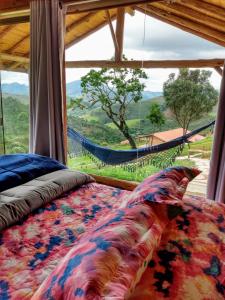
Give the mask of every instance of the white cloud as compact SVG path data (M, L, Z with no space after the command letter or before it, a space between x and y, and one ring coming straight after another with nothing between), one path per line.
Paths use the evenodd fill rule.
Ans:
M1 79L2 83L8 83L17 82L21 84L25 84L28 85L28 74L16 72L1 71Z
M225 52L223 47L207 41L203 39L174 27L163 22L157 20L148 16L146 18L144 23L143 14L137 12L134 17L127 15L126 19L125 42L125 48L131 50L140 50L148 52L149 58L156 59L176 59L181 58L185 59L198 58L211 58L220 57L225 58ZM135 17L135 22L132 21Z
M143 18L143 14L136 12L135 16L126 15L124 49L124 54L129 58L144 60L153 59L186 59L209 58L225 58L225 52L224 48L178 29L150 17ZM66 60L85 60L110 59L114 54L114 47L110 31L108 25L86 39L76 44L66 51ZM167 80L168 76L171 72L179 71L175 69L148 69L147 71L149 78L146 83L147 89L154 91L161 91L163 83ZM9 72L2 72L2 82L11 82L16 81L22 83L28 83L28 76L25 74ZM66 76L67 82L78 80L90 70L88 69L66 69ZM213 71L211 81L215 88L219 89L221 78L216 71Z

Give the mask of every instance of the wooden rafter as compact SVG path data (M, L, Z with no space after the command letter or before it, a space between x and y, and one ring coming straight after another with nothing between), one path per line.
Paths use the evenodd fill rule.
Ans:
M222 76L223 74L223 70L220 66L217 66L213 68L217 71L218 74Z
M11 55L11 60L9 61L13 62L7 67L11 70L17 70L17 68L23 68L25 70L22 72L27 72L29 67L29 63L30 61L28 57L29 55L29 51L24 53L22 53L24 54L19 56L17 55L8 54L8 57L9 59ZM1 53L4 55L5 55L5 53ZM12 58L15 57L15 59ZM21 66L22 64L22 67Z
M91 29L80 36L79 36L72 41L66 44L66 49L72 46L86 38L92 34L96 32L102 28L107 24L107 20L105 19L104 21L97 26ZM116 15L112 15L111 18L111 20L114 20L116 17Z
M116 39L118 44L118 48L116 52L115 53L115 60L118 61L122 60L123 53L123 49L124 31L125 13L125 8L122 7L117 9L117 14L116 31Z
M182 30L190 33L200 37L204 39L217 44L224 47L225 45L225 39L221 40L216 37L212 36L207 33L207 27L203 26L206 31L203 32L198 28L199 24L194 23L196 22L188 21L184 20L184 18L175 17L171 14L169 14L163 11L162 10L160 15L159 11L158 9L156 14L156 8L148 10L145 10L144 8L137 6L139 7L135 7L136 10L146 14L161 21L178 28Z
M119 7L130 6L135 4L151 2L162 1L163 0L119 0L121 1L113 0L83 0L79 1L73 0L62 0L68 7L67 12L68 14L73 13L77 13L94 11L104 9L109 9ZM29 6L29 0L4 0L0 2L0 25L14 24L17 23L29 22L30 11Z
M114 45L115 49L115 53L118 53L119 51L119 47L115 33L112 23L111 17L109 11L110 10L106 10L106 15L108 22L110 30Z
M152 6L163 10L167 12L167 13L171 13L179 17L183 17L187 19L191 20L200 24L205 25L216 30L218 30L224 33L225 33L225 20L219 20L216 18L209 16L205 15L205 14L188 7L179 4L173 3L154 3L149 6L153 7Z
M76 7L77 10L80 9L79 11L84 9L86 10L113 8L121 6L127 6L140 3L152 2L159 1L163 1L161 0L110 0L63 0L61 1L70 6ZM27 9L29 8L29 4L30 0L4 0L0 1L0 11L3 12L9 12L22 10Z
M29 15L27 16L16 16L14 17L12 16L8 18L0 18L0 25L9 25L18 24L25 23L29 22Z
M179 3L186 7L192 8L194 10L200 12L205 15L208 16L218 19L223 21L225 18L225 10L217 8L219 7L212 4L197 0L178 0Z
M6 28L0 32L0 39L2 39L13 27L9 25L7 26L6 27Z
M13 62L11 61L16 62L22 64L29 64L29 58L20 56L18 56L6 53L0 53L0 60L10 61Z
M138 4L150 3L154 2L163 1L163 0L117 0L92 0L94 1L86 0L80 1L64 0L65 3L69 5L67 10L69 14L70 12L77 13L90 11L93 11L103 9L108 9L120 7L130 6Z
M18 10L21 10L29 8L29 0L2 0L4 1L0 1L0 11L3 12L10 12Z
M28 34L23 37L8 49L7 48L7 53L9 53L9 54L17 48L27 39L29 39L30 35L31 34Z
M66 27L66 31L69 32L73 30L80 25L84 23L89 21L90 19L91 18L95 16L97 14L94 12L90 13L89 13L81 18L77 20L76 20L72 23Z
M0 60L0 70L3 71L8 71L13 70L14 72L27 73L28 71L28 69L22 66L20 66L14 70L11 68L10 68L2 62Z
M21 68L21 63L20 62L16 62L11 64L8 66L8 69L15 70L13 69ZM23 67L27 72L28 70L28 64L27 66L23 65Z
M178 25L180 25L195 31L195 32L199 32L199 34L204 33L202 34L206 34L210 37L215 38L220 41L224 43L225 36L223 32L216 30L211 28L206 25L199 24L197 21L190 20L186 18L177 16L174 13L168 12L165 10L160 9L152 5L147 5L146 13L153 14L163 18L163 19L174 22Z
M200 60L157 60L139 61L135 60L129 61L105 61L107 60L101 61L66 61L66 68L99 68L103 67L110 68L118 68L122 67L131 68L141 68L142 66L145 68L186 68L184 67L193 68L208 68L221 67L224 63L224 59L204 59Z

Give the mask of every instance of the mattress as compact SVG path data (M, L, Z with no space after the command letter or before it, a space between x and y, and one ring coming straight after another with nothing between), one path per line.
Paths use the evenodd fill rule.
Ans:
M219 300L225 298L225 205L216 203L197 196L183 196L186 187L193 174L194 170L183 170L178 168L174 170L169 169L154 176L150 177L133 192L107 186L93 182L87 177L81 175L80 186L75 185L72 189L68 182L57 175L68 171L56 171L57 181L54 176L54 171L47 176L52 190L52 179L63 192L61 196L54 192L57 198L46 201L42 199L39 188L43 188L42 180L35 187L40 205L22 216L17 223L5 229L0 232L0 300L45 299L112 299L120 300L124 299L137 300L164 299L175 300ZM95 270L91 260L87 261L86 269L97 275L90 286L98 284L98 279L94 281L106 266L108 261L111 271L111 258L105 247L110 243L106 241L107 233L119 245L117 249L113 249L112 256L118 249L121 253L116 255L121 268L118 278L113 278L113 283L108 287L114 287L114 297L96 296L86 298L82 288L76 289L75 293L69 295L52 293L53 283L50 279L50 286L47 281L52 275L67 258L69 253L84 245L83 249L87 249L86 240L91 241L90 236L95 237L96 233L103 234L100 245L98 241L101 256L94 256L93 260L104 257L106 263L98 262ZM127 246L132 238L135 243L139 239L139 246L132 248L131 255L126 256ZM121 286L127 288L126 296L118 296L117 291L121 291ZM140 266L134 280L130 280L137 265L140 260ZM47 282L47 290L42 294L36 292ZM85 269L79 269L76 274L88 277L89 273L82 273ZM123 215L128 212L127 219L130 225L124 224ZM72 268L67 277L73 277ZM142 231L148 225L150 230ZM78 257L84 257L81 250ZM126 274L126 266L131 272ZM160 211L159 218L154 214ZM169 218L166 222L165 211ZM154 220L158 222L154 229ZM32 203L33 195L28 202ZM152 227L155 231L151 236ZM126 264L122 261L125 256ZM150 250L146 256L146 249ZM30 183L24 185L31 187ZM19 185L18 190L23 190ZM110 275L107 280L111 281ZM93 253L92 250L86 253ZM127 236L131 232L132 236Z

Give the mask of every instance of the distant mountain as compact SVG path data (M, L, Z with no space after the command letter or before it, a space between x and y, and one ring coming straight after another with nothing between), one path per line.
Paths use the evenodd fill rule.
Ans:
M29 87L26 85L15 82L13 83L3 83L2 86L2 93L8 94L19 95L23 95L28 96L29 94Z
M161 92L155 92L149 91L145 91L143 93L142 92L143 100L147 100L152 99L158 97L160 97L164 94Z
M76 80L66 84L67 96L73 98L81 95L82 93L81 85L81 81L80 80Z
M26 85L15 82L13 83L3 83L2 86L2 92L6 94L25 96L29 96L29 87ZM67 97L74 98L81 95L82 93L81 84L81 80L77 80L66 84L67 93ZM148 100L153 98L162 96L162 92L143 91L143 100Z

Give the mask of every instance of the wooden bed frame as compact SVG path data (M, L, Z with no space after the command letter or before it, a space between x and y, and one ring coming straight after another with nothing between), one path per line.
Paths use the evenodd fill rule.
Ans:
M103 184L105 185L114 187L119 188L130 191L132 191L136 188L139 183L137 182L129 181L125 180L121 180L110 177L101 176L93 174L88 174L91 176L95 179L97 183Z

